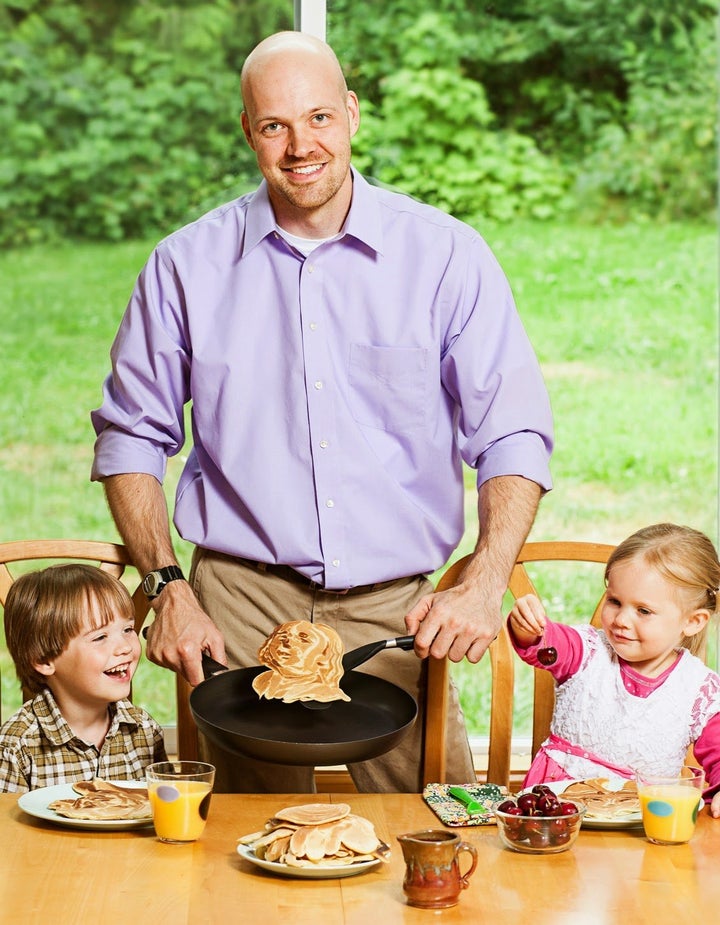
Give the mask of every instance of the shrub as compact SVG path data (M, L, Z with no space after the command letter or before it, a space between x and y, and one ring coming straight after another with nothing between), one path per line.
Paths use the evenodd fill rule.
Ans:
M497 130L482 84L463 76L458 60L459 46L453 46L452 35L442 30L437 14L425 14L405 34L406 53L402 66L380 83L381 99L377 108L365 106L354 148L358 165L378 178L472 223L487 218L506 220L516 216L548 218L563 208L567 182L557 164L541 153L531 138L509 130ZM445 34L445 41L438 41L438 35Z

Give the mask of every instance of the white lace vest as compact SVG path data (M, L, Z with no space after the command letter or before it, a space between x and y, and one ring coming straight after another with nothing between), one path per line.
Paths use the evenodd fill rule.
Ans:
M647 773L674 774L683 765L688 747L699 735L709 718L720 711L720 696L715 685L711 696L703 696L701 690L712 671L699 659L683 648L680 660L663 684L646 698L635 697L624 688L617 657L603 632L590 627L577 627L583 639L583 661L577 673L556 688L556 701L551 732L599 757L611 765ZM602 766L588 759L548 749L548 753L576 780L596 776Z

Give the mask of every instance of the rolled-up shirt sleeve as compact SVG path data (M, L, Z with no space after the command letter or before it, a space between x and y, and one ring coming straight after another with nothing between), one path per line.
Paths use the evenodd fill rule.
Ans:
M103 386L103 404L90 415L97 437L91 478L96 479L130 471L150 474L163 481L167 457L178 454L185 441L183 408L189 397L190 350L187 345L181 286L175 278L171 267L167 267L160 253L156 251L141 273L111 350L112 369Z
M450 338L442 360L443 383L459 406L458 445L464 461L477 471L478 486L488 479L502 475L520 475L539 483L546 491L552 487L549 462L553 446L553 422L549 398L538 360L518 314L508 280L483 239L477 238L471 244L463 289L449 323Z

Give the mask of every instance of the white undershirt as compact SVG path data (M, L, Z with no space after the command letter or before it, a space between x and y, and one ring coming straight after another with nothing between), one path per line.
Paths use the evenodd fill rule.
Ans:
M295 235L276 225L277 233L282 237L293 247L306 257L310 255L316 248L322 244L340 237L342 232L336 234L326 238L314 239L309 239Z

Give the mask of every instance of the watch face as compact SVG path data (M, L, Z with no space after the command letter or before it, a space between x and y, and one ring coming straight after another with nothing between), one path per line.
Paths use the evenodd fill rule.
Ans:
M165 586L167 584L172 581L185 578L179 566L172 565L148 573L144 578L142 582L142 587L145 594L151 599L158 596Z
M145 593L149 595L155 593L161 581L161 576L156 572L151 572L143 579L143 589Z

